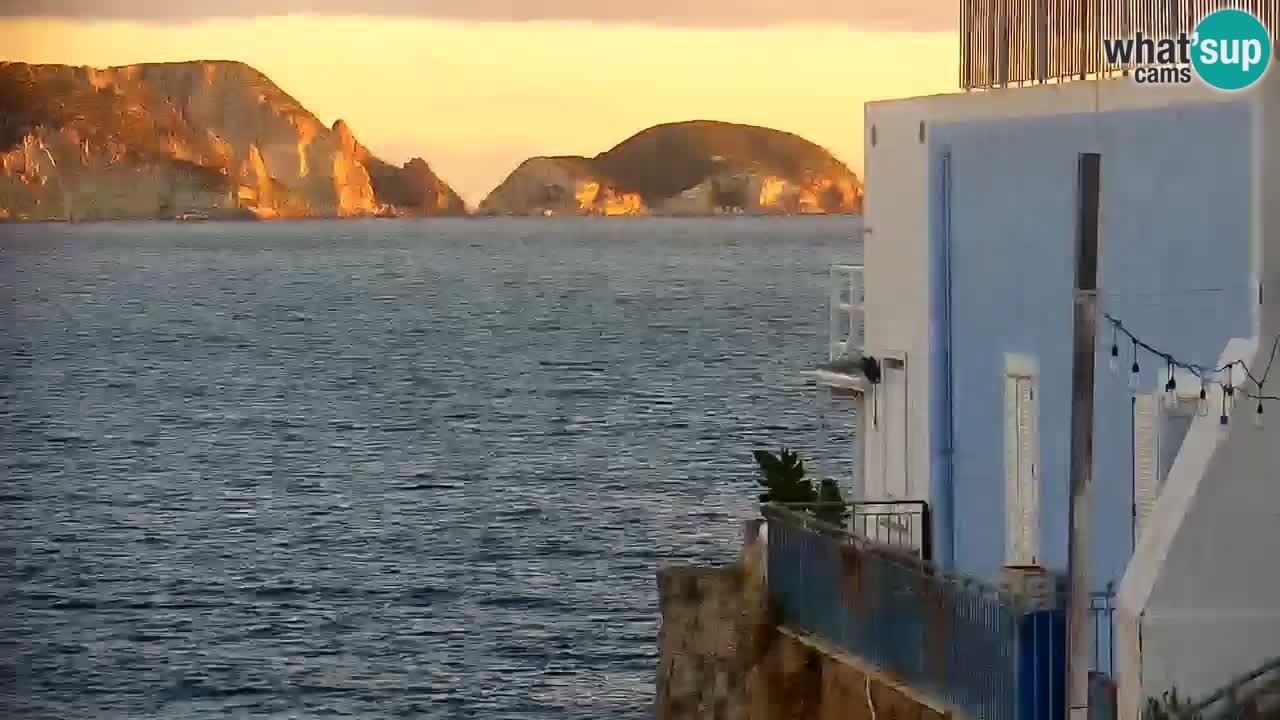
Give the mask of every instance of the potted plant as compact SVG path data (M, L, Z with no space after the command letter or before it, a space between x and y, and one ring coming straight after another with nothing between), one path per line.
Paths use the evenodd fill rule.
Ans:
M760 471L758 482L766 490L759 497L760 503L775 503L793 506L825 522L842 527L848 517L848 506L843 499L838 483L828 478L821 479L816 486L807 476L803 461L796 452L783 447L777 455L765 450L755 450L753 455Z

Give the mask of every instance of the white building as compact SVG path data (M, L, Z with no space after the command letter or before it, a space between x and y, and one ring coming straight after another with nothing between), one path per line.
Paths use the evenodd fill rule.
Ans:
M1207 378L1175 368L1175 399L1165 403L1168 361L1140 348L1108 319L1178 362L1209 369L1240 361L1258 376L1269 366L1280 323L1280 76L1272 70L1250 88L1235 92L1216 91L1198 79L1191 85L1146 85L1127 75L1092 76L1054 79L1053 48L1029 21L1024 34L999 15L964 15L1003 6L990 0L965 0L962 17L997 17L988 28L962 27L962 75L971 92L869 103L865 110L865 269L837 267L832 301L833 354L875 357L881 377L872 385L857 368L821 371L820 382L863 390L859 487L865 501L926 501L932 514L931 555L944 569L995 580L1006 566L1038 566L1063 575L1068 569L1073 318L1077 242L1082 233L1097 233L1098 318L1093 397L1093 464L1087 501L1089 590L1100 594L1117 587L1115 624L1099 630L1089 665L1118 682L1120 718L1136 718L1146 699L1176 687L1180 696L1202 697L1280 654L1280 430L1280 402L1262 401L1268 414L1261 430L1254 426L1259 396L1280 396L1280 367L1261 390L1239 367ZM1280 3L1266 2L1254 14L1280 20ZM1042 13L1067 12L1066 3L1041 1ZM1140 368L1136 391L1128 383L1135 352ZM1166 3L1175 13L1192 11L1190 1ZM1104 13L1141 4L1103 2ZM1015 88L995 78L1017 79L1033 81ZM1114 344L1122 371L1110 372ZM1235 386L1228 403L1218 381Z

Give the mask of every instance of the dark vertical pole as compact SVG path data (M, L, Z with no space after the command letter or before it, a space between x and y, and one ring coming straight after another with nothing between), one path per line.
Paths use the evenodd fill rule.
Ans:
M921 517L922 529L922 559L928 563L933 563L932 534L931 510L927 502L922 507Z
M1100 154L1084 153L1078 159L1078 209L1075 275L1071 426L1070 449L1069 542L1068 550L1069 593L1067 652L1067 720L1085 720L1088 708L1088 674L1087 619L1089 596L1088 551L1088 496L1093 461L1094 379L1097 308L1100 202Z
M952 567L954 556L954 521L955 473L954 469L955 445L955 415L953 357L953 323L952 314L953 302L952 279L952 225L951 221L952 191L951 183L952 171L951 152L942 155L942 221L943 225L941 258L943 277L943 358L944 370L942 374L945 418L943 443L944 453L942 474L940 485L942 492L938 494L941 521L937 524L946 540L939 558L941 565L948 568ZM931 532L935 526L931 519L929 525Z
M1136 396L1132 396L1131 401L1131 421L1130 428L1131 450L1131 553L1136 550L1137 531L1136 481Z

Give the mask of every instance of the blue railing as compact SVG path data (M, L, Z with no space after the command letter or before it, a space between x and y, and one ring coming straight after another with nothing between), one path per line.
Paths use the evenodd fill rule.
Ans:
M911 552L874 543L805 514L773 505L763 509L768 523L768 587L783 626L813 636L874 665L912 687L982 720L1060 720L1064 709L1065 623L1061 610L1032 611L993 585L940 571Z
M1115 678L1115 649L1114 628L1115 600L1114 583L1108 583L1105 590L1090 594L1088 610L1092 627L1092 644L1093 650L1089 676L1089 720L1115 720L1117 713L1117 698L1118 690Z
M834 524L838 522L842 530L878 545L887 546L912 554L927 562L932 560L932 524L930 508L926 501L849 501L845 502L773 503L774 507L814 515L820 519L834 515L842 516L841 520L828 520Z
M1092 627L1093 653L1090 671L1110 677L1115 676L1115 653L1114 630L1115 600L1114 583L1108 583L1104 591L1094 592L1090 594L1088 611Z

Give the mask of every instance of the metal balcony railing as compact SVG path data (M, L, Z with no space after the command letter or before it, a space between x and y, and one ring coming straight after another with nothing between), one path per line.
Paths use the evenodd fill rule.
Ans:
M772 505L763 509L768 522L768 592L784 627L813 635L973 717L989 720L1047 720L1061 717L1064 708L1065 646L1065 614L1060 610L1037 610L989 583L941 571L913 554L875 543L804 513Z
M1089 720L1115 720L1117 713L1117 699L1118 691L1115 675L1115 652L1114 629L1115 601L1114 584L1108 583L1105 591L1090 593L1088 612L1092 629L1092 640L1093 650L1089 676Z
M878 545L903 551L927 562L932 561L932 520L928 503L923 501L854 501L842 503L776 503L775 506L802 513L810 513L835 525L854 536Z
M1114 630L1115 600L1114 583L1109 583L1104 591L1090 593L1088 612L1093 632L1093 654L1090 671L1108 676L1115 676L1115 655Z
M865 294L863 280L865 266L858 264L833 264L830 269L830 321L829 330L830 346L829 361L833 362L862 352L865 344L865 315L864 310Z
M966 90L1079 79L1119 74L1131 68L1107 62L1102 40L1132 38L1140 31L1152 38L1174 37L1183 32L1191 33L1202 18L1215 10L1226 8L1244 9L1259 17L1274 35L1280 28L1280 0L960 0L960 86Z
M1176 716L1176 720L1268 720L1280 716L1280 655L1267 660L1253 670L1235 678L1224 686L1182 709ZM1145 720L1155 720L1148 717L1144 714Z

